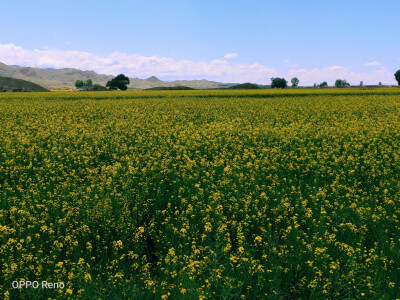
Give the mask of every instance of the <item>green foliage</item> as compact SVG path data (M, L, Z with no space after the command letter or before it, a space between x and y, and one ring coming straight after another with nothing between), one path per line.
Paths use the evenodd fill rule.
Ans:
M328 83L326 81L322 82L319 86L321 88L323 88L328 87Z
M400 293L399 285L400 213L399 155L395 150L400 148L400 116L399 89L325 89L109 92L1 93L0 98L1 125L0 154L0 289L3 299L59 299L369 299L396 299ZM24 279L65 283L65 289L13 289L10 282Z
M98 84L94 84L91 89L91 91L105 91L109 90L107 88L103 86Z
M256 84L248 83L242 83L244 84L240 84L229 87L229 89L260 89L260 86Z
M147 90L194 90L194 89L189 87L183 86L174 86L170 87L156 87L144 89Z
M83 84L84 87L88 89L90 89L93 85L93 83L91 79L87 79Z
M75 87L78 88L78 89L83 88L84 84L83 80L76 80L75 83Z
M299 83L299 79L296 77L295 77L291 79L292 87L297 87Z
M335 82L335 87L339 88L343 87L347 87L351 85L345 80L339 79L338 78Z
M87 81L80 80L76 80L75 85L75 87L82 90L83 91L104 91L108 90L107 88L98 84L93 84L92 80L90 79L85 80Z
M396 71L395 75L394 73L395 78L398 83L399 86L400 84L400 70L399 70L397 71Z
M44 92L49 91L49 90L39 85L29 81L14 78L6 77L0 77L0 92Z
M111 80L107 82L106 87L107 87L111 90L115 90L119 89L124 91L127 90L127 86L128 86L130 82L129 78L122 74L120 74Z
M286 88L287 86L287 81L283 78L271 78L271 88Z

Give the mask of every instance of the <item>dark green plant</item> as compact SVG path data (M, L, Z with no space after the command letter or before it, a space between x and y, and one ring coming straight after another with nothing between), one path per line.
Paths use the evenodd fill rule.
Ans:
M322 82L319 86L321 88L323 88L328 87L328 83L326 81Z
M271 78L271 88L286 88L287 86L287 82L284 78L280 78L276 77L278 78Z
M107 82L106 87L107 87L111 90L116 90L118 89L123 90L127 90L127 86L130 82L129 78L124 75L125 74L121 74L119 75Z
M299 79L296 77L295 77L291 79L292 87L297 87L299 83Z
M347 87L350 86L350 82L349 84L346 80L338 79L335 82L335 87L339 88L343 87Z
M76 80L75 83L75 87L78 88L78 89L83 87L84 85L84 84L83 80Z
M400 86L400 70L399 70L394 74L396 81L397 81L399 86Z

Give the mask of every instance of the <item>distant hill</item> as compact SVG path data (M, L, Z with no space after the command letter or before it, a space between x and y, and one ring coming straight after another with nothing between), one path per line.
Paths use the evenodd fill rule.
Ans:
M31 82L25 80L8 77L0 77L0 92L45 92L49 91L41 86Z
M229 89L260 89L261 87L259 85L250 83L242 83L244 84L233 85L235 86L230 86Z
M108 81L115 77L115 76L99 74L93 71L84 71L72 68L57 69L51 68L36 68L7 65L0 62L0 76L10 77L30 81L40 85L50 90L56 90L73 89L75 88L74 84L77 79L84 80L91 79L93 83L105 86ZM165 87L184 86L196 89L205 89L226 88L235 84L227 84L205 80L180 80L168 82L167 81L163 81L154 76L152 76L146 79L134 78L130 78L130 84L127 89L135 90L139 90L162 86Z
M152 76L146 79L145 80L145 81L150 82L157 83L161 83L162 81L157 78L158 77Z
M184 86L173 86L169 87L156 87L144 89L147 90L196 90L193 88L188 87Z

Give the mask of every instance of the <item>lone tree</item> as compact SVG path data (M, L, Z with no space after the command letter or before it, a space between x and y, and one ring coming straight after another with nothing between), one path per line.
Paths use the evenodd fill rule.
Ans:
M299 83L299 79L296 77L295 77L291 79L292 87L297 87Z
M347 87L351 85L345 80L339 79L338 78L335 82L335 87L339 88L343 87Z
M400 86L400 70L399 70L394 74L396 81L397 81L399 86Z
M110 91L111 90L115 90L119 89L124 91L127 90L127 86L130 82L129 78L124 75L125 74L121 74L119 75L107 82L106 87L108 87Z
M76 89L77 87L78 89L83 87L84 85L84 84L83 80L76 80L75 85Z
M326 81L322 82L319 86L321 88L323 88L328 87L328 83Z
M271 78L271 88L286 88L287 86L287 81L283 78Z

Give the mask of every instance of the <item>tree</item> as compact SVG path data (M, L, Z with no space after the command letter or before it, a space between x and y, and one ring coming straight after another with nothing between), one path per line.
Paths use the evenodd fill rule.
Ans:
M328 87L328 83L326 81L322 82L319 86L321 88L323 88Z
M76 89L77 87L78 89L83 87L84 86L84 82L81 80L76 80L75 85Z
M299 83L299 79L296 77L295 77L291 79L292 87L297 87Z
M360 81L360 87L363 87L363 81Z
M127 90L127 86L130 82L129 78L122 74L119 75L107 82L106 87L107 87L111 90L116 90L118 89L123 90Z
M283 78L271 78L271 88L286 88L287 86L287 81Z
M400 70L399 70L394 74L396 81L397 81L399 86L400 86Z
M382 86L382 84L383 83L379 82L379 86Z
M90 89L93 85L93 83L91 79L88 79L84 82L83 86L88 89Z
M350 86L350 85L346 80L338 79L335 82L335 87L339 88L344 87Z

